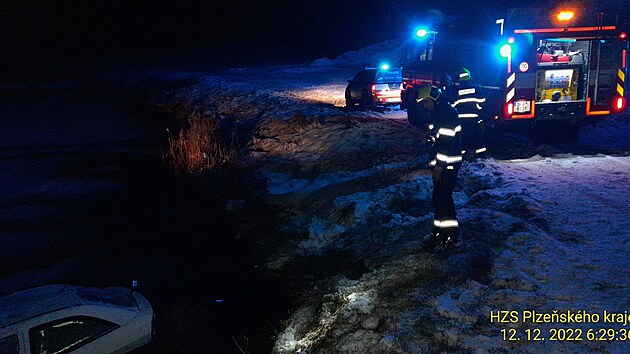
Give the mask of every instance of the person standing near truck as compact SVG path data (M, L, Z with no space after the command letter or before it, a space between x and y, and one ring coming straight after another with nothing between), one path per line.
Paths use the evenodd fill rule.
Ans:
M457 111L462 124L462 153L468 162L472 162L480 155L486 152L485 144L483 139L484 129L484 122L481 113L484 104L486 100L483 96L478 85L473 82L470 71L463 67L458 74L458 85L452 87L453 91L452 96L453 96L451 104Z
M458 223L452 194L456 183L458 172L462 162L460 133L462 129L457 111L450 104L439 88L427 85L420 88L417 100L429 114L431 123L429 136L432 146L430 166L432 170L433 190L432 200L435 212L432 232L424 238L424 248L435 253L461 245Z

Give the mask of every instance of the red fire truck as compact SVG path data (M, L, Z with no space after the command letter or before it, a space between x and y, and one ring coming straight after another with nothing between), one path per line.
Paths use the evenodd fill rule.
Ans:
M594 117L600 118L625 109L628 97L626 79L628 68L628 39L625 27L628 19L616 14L588 11L584 8L561 7L553 9L515 9L510 11L507 16L496 21L496 30L500 32L500 43L491 47L460 49L460 55L454 60L451 52L447 55L437 47L424 50L425 60L429 52L435 59L443 55L450 60L417 61L403 72L403 107L407 108L410 121L419 118L418 109L413 103L414 94L419 85L427 83L438 84L442 74L460 65L469 68L478 83L485 87L489 99L486 111L487 118L494 123L528 120L532 122L545 121L575 125ZM486 55L488 49L500 55Z
M505 60L502 88L503 110L497 115L497 119L509 120L522 119L547 120L569 120L575 123L590 116L601 116L624 110L627 100L626 85L628 42L627 33L620 29L613 16L604 16L603 12L592 14L583 9L561 8L551 12L541 11L531 18L531 12L513 13L514 21L509 18L497 20L505 40L500 49L500 54ZM540 17L548 21L530 21ZM536 26L526 26L533 23L538 22Z

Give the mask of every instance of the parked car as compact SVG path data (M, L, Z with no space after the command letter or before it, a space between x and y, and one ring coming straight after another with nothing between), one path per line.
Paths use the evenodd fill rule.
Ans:
M119 287L102 289L67 285L49 285L19 292L0 298L0 353L5 354L66 353L125 353L138 348L150 342L152 338L153 309L145 297L133 290Z
M402 78L402 68L397 68L381 67L379 68L367 68L358 72L351 81L349 80L345 91L346 107L351 108L359 108L364 109L379 105L383 106L400 104L401 100Z

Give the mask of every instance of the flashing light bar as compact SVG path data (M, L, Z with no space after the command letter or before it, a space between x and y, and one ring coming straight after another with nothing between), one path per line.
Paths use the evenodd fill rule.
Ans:
M609 30L612 31L616 30L616 26L605 26L599 27L596 26L592 27L570 27L568 28L568 32L575 32L592 31L605 30L605 31Z
M595 26L591 27L582 27L552 28L527 29L517 29L513 32L518 34L529 33L551 33L572 32L582 32L603 30L604 31L612 31L616 30L616 26L604 26L600 27Z
M574 18L575 13L572 11L562 11L558 13L556 17L559 21L569 21Z
M419 29L418 31L417 29L416 36L422 38L424 37L429 33L428 30L424 29Z

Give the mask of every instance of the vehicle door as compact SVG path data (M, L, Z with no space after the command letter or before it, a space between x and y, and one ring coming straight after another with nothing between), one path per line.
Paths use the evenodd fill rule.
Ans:
M621 44L611 41L593 41L591 56L591 60L589 86L589 91L588 95L591 100L591 107L594 109L609 109L612 101L615 94L618 94L617 77L619 69L622 65L621 60L622 56L620 54L623 48Z

